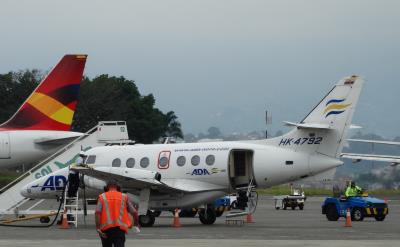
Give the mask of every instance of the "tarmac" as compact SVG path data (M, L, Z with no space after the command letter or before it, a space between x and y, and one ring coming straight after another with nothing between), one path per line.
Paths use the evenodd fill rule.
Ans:
M389 200L389 214L384 222L378 222L373 218L366 218L361 222L353 222L353 228L344 227L345 220L341 219L336 222L329 222L321 212L321 205L324 198L320 197L311 197L307 199L304 210L275 210L272 196L262 196L259 201L256 213L254 215L254 223L239 225L225 225L225 214L216 220L215 225L207 226L201 224L198 218L181 218L182 227L178 228L171 227L173 219L171 213L163 212L161 216L157 218L154 226L149 228L142 228L140 233L130 232L127 236L127 246L191 246L195 247L200 246L290 246L375 246L400 246L400 200L396 199ZM38 246L42 247L53 246L101 246L100 241L95 231L93 214L86 217L86 226L81 219L77 229L73 228L66 230L58 229L58 225L48 228L30 228L0 227L0 246ZM37 220L23 224L41 225Z

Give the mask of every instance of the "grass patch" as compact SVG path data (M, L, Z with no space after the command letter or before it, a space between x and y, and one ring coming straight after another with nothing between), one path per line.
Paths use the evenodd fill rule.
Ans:
M374 190L368 191L368 194L372 196L376 195L377 196L400 196L400 190L398 189L378 189Z
M15 172L1 172L0 175L0 188L4 187L6 185L16 179L16 178L21 175Z

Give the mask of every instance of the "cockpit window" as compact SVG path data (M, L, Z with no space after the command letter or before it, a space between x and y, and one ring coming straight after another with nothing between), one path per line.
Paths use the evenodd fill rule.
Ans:
M85 164L94 164L96 160L96 155L89 155L86 159Z

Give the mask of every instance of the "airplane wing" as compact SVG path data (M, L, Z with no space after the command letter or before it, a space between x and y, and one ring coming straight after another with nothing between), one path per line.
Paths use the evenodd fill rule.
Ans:
M58 145L67 144L71 142L77 138L85 134L81 133L75 132L72 132L67 135L64 132L62 136L60 135L51 136L43 138L39 138L34 141L35 144L46 145Z
M367 154L346 153L342 153L341 156L342 158L346 158L351 159L356 162L358 162L362 160L377 161L385 162L389 162L395 165L399 164L400 162L400 156L381 155Z
M221 190L223 187L213 184L200 181L185 179L163 179L159 173L151 171L139 169L131 168L103 167L87 167L75 166L70 169L74 170L78 172L104 181L113 180L121 184L124 188L140 190L142 189L149 188L163 192L178 192L193 193L197 192Z
M367 143L376 144L391 145L400 146L400 142L386 141L373 140L357 139L348 139L346 140L350 142L354 142Z

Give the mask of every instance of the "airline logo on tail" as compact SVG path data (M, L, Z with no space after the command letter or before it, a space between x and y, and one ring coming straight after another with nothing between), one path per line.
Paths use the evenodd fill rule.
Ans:
M347 99L331 99L326 103L326 107L323 113L324 115L325 113L325 118L326 118L331 115L338 115L346 111L347 107L351 105L351 103L347 104L341 103L343 102Z
M2 128L11 129L44 130L56 130L69 131L71 125L78 98L80 86L86 61L87 55L65 55L61 60L40 84L11 119L1 126Z

